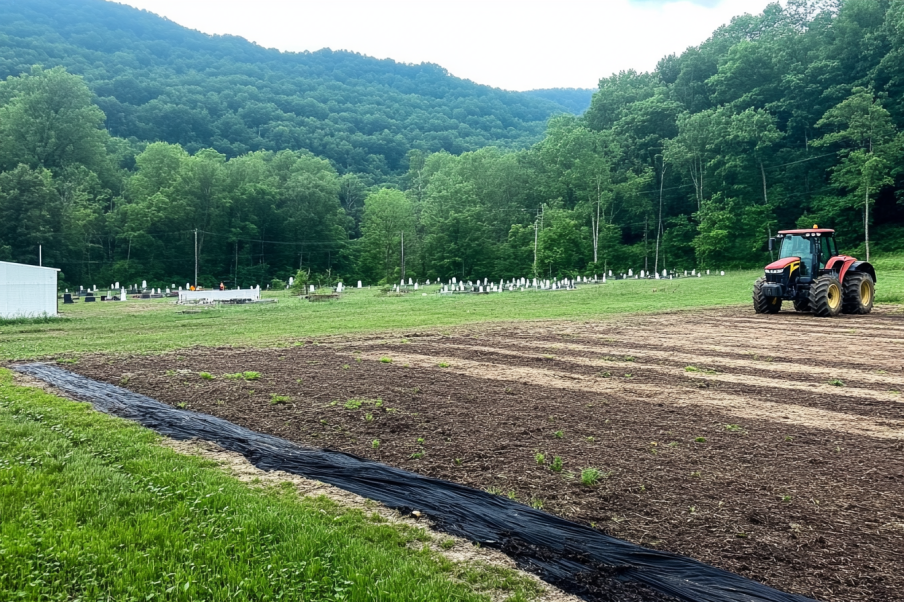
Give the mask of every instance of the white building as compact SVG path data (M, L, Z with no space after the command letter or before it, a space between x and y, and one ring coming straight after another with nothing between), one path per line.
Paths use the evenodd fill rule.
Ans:
M57 287L58 269L0 261L0 318L5 319L28 317L57 316L57 302Z

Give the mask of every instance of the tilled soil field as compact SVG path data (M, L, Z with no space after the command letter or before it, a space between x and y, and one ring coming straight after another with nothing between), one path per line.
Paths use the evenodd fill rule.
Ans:
M904 316L900 311L878 310L870 316L826 320L790 313L759 317L743 309L613 319L605 322L522 323L439 332L408 332L369 338L304 340L282 349L195 349L157 356L85 357L70 369L87 376L126 387L172 405L219 416L237 424L308 445L341 450L424 474L494 491L642 545L687 555L787 591L829 601L904 600Z

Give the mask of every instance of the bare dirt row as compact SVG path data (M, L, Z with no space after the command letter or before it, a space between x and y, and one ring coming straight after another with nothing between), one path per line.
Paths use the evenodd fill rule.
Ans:
M615 319L603 322L525 323L439 332L407 332L361 339L299 340L291 347L275 349L195 349L157 356L86 357L70 367L81 374L129 388L175 406L216 415L244 426L312 446L341 450L425 474L491 490L645 546L677 552L788 591L833 601L902 599L904 579L904 312L881 309L870 316L824 320L788 313L765 317L739 309ZM598 482L582 484L582 469L598 469Z

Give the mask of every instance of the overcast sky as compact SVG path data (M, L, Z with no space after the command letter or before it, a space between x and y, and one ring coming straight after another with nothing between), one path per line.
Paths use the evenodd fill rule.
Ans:
M740 13L760 13L770 1L766 0L446 0L124 0L126 4L151 11L187 27L208 33L238 35L267 47L290 51L316 50L321 48L344 49L407 63L435 62L456 76L497 87L514 90L560 87L596 88L598 79L624 69L651 70L661 57L704 41L718 27Z

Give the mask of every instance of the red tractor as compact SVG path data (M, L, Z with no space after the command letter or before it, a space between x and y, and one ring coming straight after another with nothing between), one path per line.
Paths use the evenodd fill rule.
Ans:
M765 267L765 275L755 282L753 290L753 302L756 313L778 313L784 300L792 302L796 311L802 312L811 311L817 317L834 317L840 313L855 314L869 314L872 308L875 295L876 274L872 264L849 256L838 254L833 230L815 227L810 229L780 231L775 239L769 239L770 252L777 240L781 242L779 259Z

